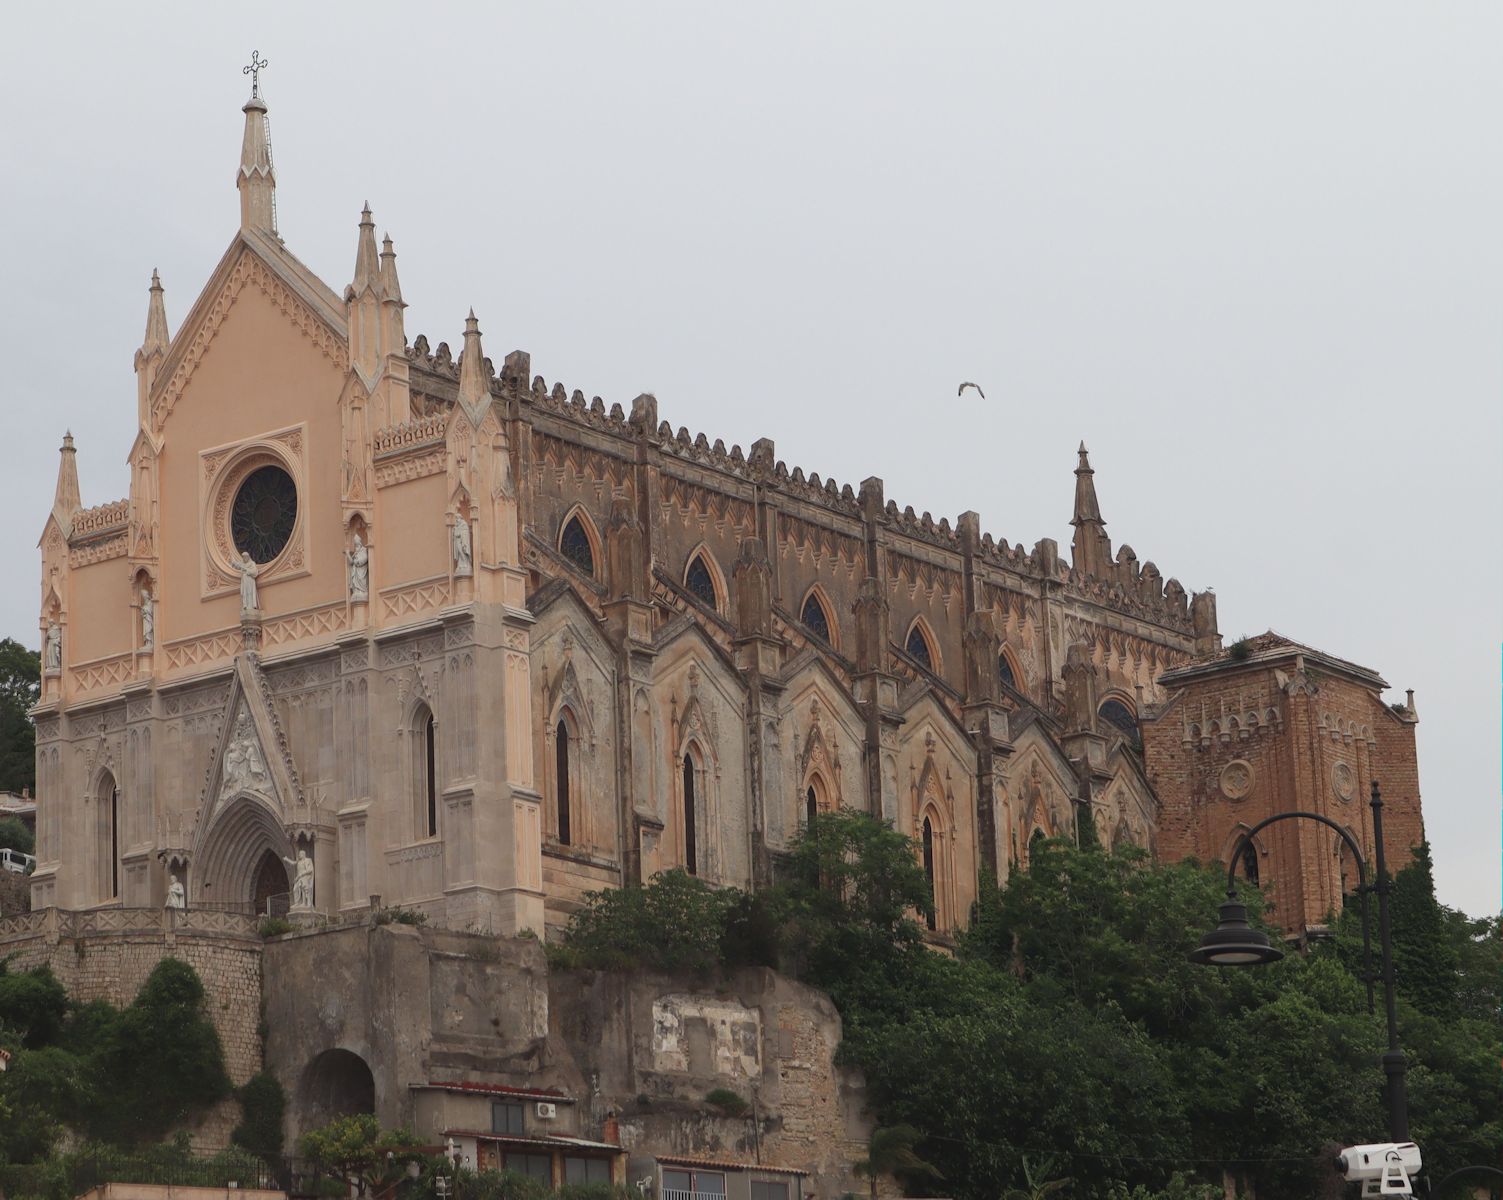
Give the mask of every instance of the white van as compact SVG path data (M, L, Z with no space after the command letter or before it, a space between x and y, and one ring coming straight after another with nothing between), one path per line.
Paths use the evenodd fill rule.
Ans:
M7 848L0 848L0 868L18 874L28 874L35 868L36 860L34 856Z

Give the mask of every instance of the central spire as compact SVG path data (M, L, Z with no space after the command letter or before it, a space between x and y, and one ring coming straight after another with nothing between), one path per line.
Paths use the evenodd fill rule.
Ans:
M248 67L246 73L253 73L252 94L242 109L246 118L237 183L241 199L241 229L254 229L276 237L275 184L267 106L259 91L259 69L267 64L257 59L254 72Z

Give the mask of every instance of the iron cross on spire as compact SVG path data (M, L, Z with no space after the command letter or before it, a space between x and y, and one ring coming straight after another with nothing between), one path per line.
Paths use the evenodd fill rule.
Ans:
M259 57L259 50L253 50L251 63L243 68L242 73L251 75L253 84L252 97L259 97L259 71L269 65L266 59Z

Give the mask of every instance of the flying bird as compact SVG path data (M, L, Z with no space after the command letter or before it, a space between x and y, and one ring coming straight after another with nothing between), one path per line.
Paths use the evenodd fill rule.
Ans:
M974 388L984 400L986 395L979 385L973 382L967 381L960 384L957 393L957 397L962 396L966 388Z

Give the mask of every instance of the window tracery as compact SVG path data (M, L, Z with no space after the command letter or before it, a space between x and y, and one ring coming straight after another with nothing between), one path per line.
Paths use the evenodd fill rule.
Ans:
M593 578L595 574L595 560L594 545L589 533L580 515L576 512L565 524L560 534L559 549L562 555L583 573Z

